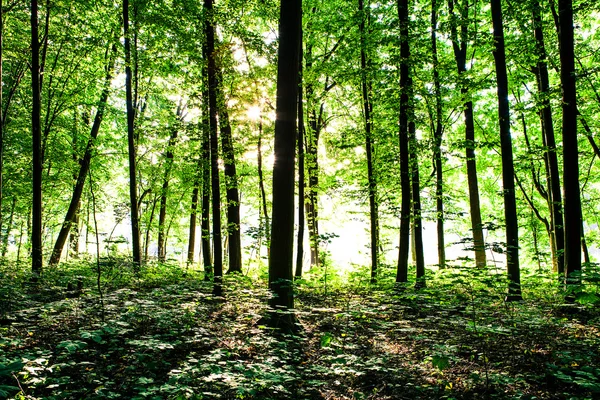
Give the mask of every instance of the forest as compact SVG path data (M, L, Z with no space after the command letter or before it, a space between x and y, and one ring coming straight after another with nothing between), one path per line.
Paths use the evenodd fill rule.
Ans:
M600 4L594 0L247 0L0 0L0 399L592 399L600 397L600 164Z

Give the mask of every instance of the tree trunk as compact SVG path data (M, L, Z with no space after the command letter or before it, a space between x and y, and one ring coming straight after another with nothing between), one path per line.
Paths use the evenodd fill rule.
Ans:
M297 248L295 278L301 278L303 267L304 245L305 215L303 206L305 201L305 179L304 129L303 94L302 85L303 81L302 74L302 52L303 54L302 43L299 46L299 77L297 109L298 116L297 137L298 159L298 221Z
M41 141L41 85L39 51L38 24L38 4L37 0L31 0L31 51L32 55L31 62L32 84L32 154L33 160L32 165L33 169L32 174L33 179L32 192L32 203L31 238L32 272L35 278L39 277L42 272L42 180L42 164Z
M512 144L510 132L510 116L508 94L508 82L504 41L503 21L501 5L501 0L492 0L491 5L495 47L494 52L497 82L498 106L498 111L500 127L501 152L502 160L502 173L506 230L506 247L507 267L509 283L507 301L521 300L520 275L518 252L518 226L515 193L513 155Z
M462 95L464 100L465 132L467 178L468 184L470 215L476 266L481 268L486 266L485 242L483 232L483 228L481 216L475 152L475 135L473 109L473 103L469 99L469 87L470 83L465 76L467 71L466 60L467 52L468 24L469 24L468 13L469 9L467 0L464 0L460 17L460 39L457 30L456 23L451 23L451 35ZM453 19L456 19L453 0L448 0L449 12Z
M294 302L292 281L293 275L294 203L295 141L298 91L299 51L301 40L302 0L281 1L279 28L279 39L274 154L276 159L273 170L273 190L272 227L269 263L269 288L274 295L268 300L272 310L293 310ZM271 325L286 331L295 331L293 314L272 312L269 321Z
M59 263L62 252L70 231L77 223L76 219L86 179L88 174L95 145L95 141L98 135L110 91L110 86L112 81L117 49L113 44L110 51L107 55L106 75L103 89L101 93L90 134L83 157L79 161L80 166L70 203L61 228L55 243L54 248L49 261L49 266L55 266Z
M233 142L232 132L223 89L223 80L220 66L217 70L218 86L218 110L221 135L225 181L227 205L227 229L228 257L229 264L228 273L237 272L242 273L242 261L240 213L240 202L235 157L235 153Z
M445 247L444 224L443 178L442 142L443 128L442 122L443 114L440 77L438 56L437 49L437 21L438 5L437 0L432 0L431 27L432 57L433 76L435 92L435 120L434 143L434 150L436 181L436 208L438 263L440 269L445 267L446 262Z
M200 182L196 181L193 188L191 201L189 229L188 240L187 263L189 265L194 263L194 254L196 239L196 235L197 213L199 193L199 188Z
M375 282L377 276L379 240L379 224L377 194L377 183L374 170L373 154L374 152L374 143L372 129L373 124L372 117L372 110L371 95L372 87L370 73L368 69L366 28L365 27L369 22L369 15L363 4L363 0L358 0L358 7L361 19L359 25L361 45L361 78L363 109L365 120L365 142L367 162L368 182L368 190L370 213L371 264L371 282Z
M263 132L262 117L261 115L259 118L259 132L257 146L257 164L259 181L259 185L261 196L261 209L263 216L264 226L264 234L268 242L270 242L270 220L268 210L264 180L262 157L262 136ZM262 230L259 229L261 235L263 234ZM258 251L260 254L260 247ZM261 222L261 228L263 224Z
M400 54L401 58L400 71L400 97L399 136L400 162L401 180L400 184L402 197L401 204L401 211L399 253L396 282L408 282L408 262L410 245L409 241L411 220L411 199L409 153L409 112L410 108L409 89L409 60L410 56L409 33L409 5L408 0L397 0L400 29Z
M208 88L209 87L207 62L209 55L206 40L205 40L202 47L203 60L202 73L202 148L201 160L202 180L201 244L204 272L205 274L204 279L208 281L212 279L213 273L212 254L210 240L210 210L211 188L210 137L209 93Z
M166 259L166 249L167 233L165 228L166 216L166 210L168 195L170 175L174 160L174 150L178 135L178 127L173 127L170 136L165 154L165 168L163 182L160 194L159 219L158 226L158 238L157 242L158 252L158 261L163 263ZM180 123L183 115L183 106L180 101L176 113L177 123Z
M136 160L136 148L134 127L135 115L132 88L131 51L129 27L129 0L123 0L123 16L124 36L125 58L125 72L126 96L128 145L129 170L130 208L131 218L132 240L133 265L135 270L139 271L141 264L140 231L139 226L139 215L137 199L137 183Z
M564 237L562 205L562 201L558 163L554 133L554 128L552 115L552 111L549 100L550 94L550 88L547 63L546 61L547 57L542 26L541 7L538 1L533 4L533 12L534 32L539 56L536 69L538 88L540 95L541 108L540 113L542 122L543 138L543 144L546 149L545 153L545 157L548 167L550 211L551 211L551 227L553 234L554 254L553 261L559 276L564 276Z
M581 205L579 181L577 127L576 84L575 68L572 0L558 0L559 26L559 43L561 71L560 75L562 86L562 109L563 115L562 124L563 146L563 174L565 250L565 269L568 284L580 285L581 281L581 225Z
M205 28L207 55L208 92L209 114L210 146L211 176L212 210L213 259L213 270L214 274L213 283L213 294L220 297L222 293L222 277L223 273L221 220L220 201L220 185L218 155L217 108L217 80L216 63L215 40L215 31L213 9L213 0L204 0L204 7L207 14L207 18L205 22Z
M416 130L414 119L415 118L413 105L411 103L410 108L409 135L409 159L412 185L411 189L412 201L412 208L414 244L416 264L416 281L415 288L419 289L426 285L425 276L425 268L423 243L421 207L420 190L420 184ZM413 86L412 77L409 76L408 89L410 92L410 98L413 98L412 90Z

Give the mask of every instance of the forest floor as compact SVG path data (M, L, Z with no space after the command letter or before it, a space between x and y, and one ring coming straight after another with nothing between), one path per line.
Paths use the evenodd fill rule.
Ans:
M288 336L261 325L268 297L264 282L241 277L225 277L224 297L212 297L212 286L197 273L157 267L143 278L122 282L116 278L124 266L111 267L103 278L104 295L101 301L88 263L81 292L65 288L79 271L71 265L69 275L57 272L35 288L15 268L0 268L0 398L33 399L97 399L120 398L145 399L582 399L600 398L600 311L597 305L598 286L587 287L587 301L565 305L556 286L537 278L536 287L524 288L525 301L505 303L496 277L455 272L429 282L428 287L417 291L412 287L395 288L391 285L329 284L316 280L301 281L297 288L295 314L301 331Z

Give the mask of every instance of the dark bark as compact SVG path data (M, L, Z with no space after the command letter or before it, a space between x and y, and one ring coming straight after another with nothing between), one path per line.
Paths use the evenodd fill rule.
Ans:
M212 210L213 263L213 271L214 275L213 280L213 294L220 297L222 293L223 258L220 203L221 199L220 192L220 176L219 178L217 116L218 112L217 105L217 89L218 83L216 67L215 36L215 30L213 10L213 0L204 0L204 6L207 16L205 23L205 28L207 57L208 92L209 114L210 146L211 178Z
M266 197L266 193L264 179L262 156L262 137L263 133L262 116L259 116L259 130L257 146L257 164L259 181L259 185L261 196L261 210L264 223L264 233L268 243L270 241L270 220L268 212L268 207ZM262 230L260 234L262 235ZM262 222L261 225L262 228Z
M412 217L416 271L416 281L415 288L421 288L426 285L425 274L425 267L423 241L421 207L420 190L420 185L418 151L418 145L416 137L416 128L414 118L415 118L413 104L410 105L409 137L409 158L411 178ZM410 98L413 98L412 90L413 86L412 77L409 76L408 87L411 92Z
M3 49L4 23L4 9L3 0L0 0L0 239L4 244L4 240L2 237L2 229L4 221L3 207L4 193L3 187L4 183L4 123L3 102L3 87L4 83L3 74ZM3 257L6 250L4 250L4 245L2 248ZM6 235L8 237L8 230Z
M41 141L41 96L40 92L41 88L38 29L38 4L37 0L31 0L31 51L32 55L31 60L32 86L32 115L31 119L32 127L32 175L33 179L32 190L31 243L32 269L32 273L36 279L42 272L42 265L43 261L42 250L42 164Z
M373 109L371 99L371 95L372 87L368 65L366 29L369 19L368 11L366 11L363 4L363 0L358 0L358 8L361 20L359 25L361 45L361 80L363 109L365 121L365 142L367 163L368 183L368 191L370 215L371 264L371 282L375 282L377 276L379 240L379 222L377 196L377 183L374 168L373 154L374 152L374 143L372 130L373 124L372 115Z
M194 262L194 254L196 239L197 212L198 207L199 191L200 182L196 181L193 188L192 192L190 212L190 218L188 240L187 263L192 265Z
M302 81L302 43L299 46L299 77L297 110L298 114L297 139L298 163L298 222L297 247L295 278L301 278L303 269L305 216L303 205L305 200L305 164L304 160L305 156L304 143L304 115Z
M449 0L448 3L450 16L454 21L450 24L451 28L451 36L453 44L453 49L458 71L460 87L464 103L465 132L467 179L468 183L470 215L476 266L479 267L485 267L486 263L485 244L481 215L476 163L475 152L475 137L473 104L470 99L469 88L470 83L466 77L467 68L466 64L469 16L469 8L467 0L464 0L461 10L460 21L460 38L457 29L457 25L456 21L457 17L454 13L454 5L453 0Z
M76 223L76 219L85 183L90 167L95 141L97 138L110 91L110 85L112 80L115 63L117 49L115 45L111 45L111 50L107 50L107 64L105 68L105 79L103 89L101 93L90 134L83 157L79 161L79 170L70 203L61 228L55 243L54 248L49 261L49 266L56 266L60 260L61 254L70 231Z
M227 208L227 232L229 273L235 272L242 273L242 261L240 213L240 202L235 157L235 152L233 144L233 136L223 89L223 81L221 69L217 67L218 81L218 109L222 148L225 180Z
M515 193L513 154L510 130L510 115L508 95L508 82L504 41L503 17L500 0L492 0L491 5L495 48L493 53L495 61L497 84L498 106L498 112L500 128L501 153L502 161L502 174L504 198L504 207L506 230L506 253L509 284L507 300L521 300L518 236L518 226Z
M560 75L562 86L562 109L563 115L562 124L563 146L563 171L565 251L565 269L568 283L580 284L581 280L580 274L581 268L581 211L581 205L579 179L577 128L576 84L574 46L573 15L572 0L558 0L559 30L559 42L561 71Z
M205 275L203 279L208 280L212 279L213 274L212 255L210 240L210 217L211 183L210 142L210 127L208 79L208 70L207 66L208 54L207 44L205 39L202 48L203 59L202 74L202 139L201 168L202 178L202 195L201 228L201 245L204 271Z
M139 215L137 195L136 148L134 127L135 115L132 88L131 51L129 24L129 0L123 0L123 20L124 32L125 66L126 99L127 117L128 154L129 162L129 170L130 208L130 212L132 236L132 249L134 270L139 271L141 263L140 231L139 224Z
M269 264L269 288L273 295L268 301L272 310L291 310L294 306L293 288L292 284L293 274L294 205L295 144L298 90L299 56L299 48L301 41L302 1L298 0L281 1L279 25L279 38L276 107L273 180L272 225ZM272 312L269 319L272 326L288 331L294 330L294 317L288 313Z
M401 191L402 198L401 203L401 211L399 253L396 282L408 282L408 263L410 243L409 242L411 219L411 199L409 153L409 111L410 105L409 92L409 60L410 56L409 37L409 5L408 0L398 0L398 11L400 27L400 54L401 58L400 71L400 91L399 142L400 153Z
M543 144L546 149L545 154L549 180L549 196L551 215L551 226L553 238L553 261L560 276L564 275L564 237L562 203L560 180L552 114L552 111L549 100L550 96L550 88L548 71L546 50L542 26L541 5L536 1L533 5L534 34L536 41L538 53L538 60L536 68L538 89L540 93L540 102L541 107L540 114L542 122L543 138Z
M166 220L166 211L168 196L171 171L174 161L174 151L178 135L179 126L176 126L171 129L171 133L165 154L165 167L162 187L160 194L159 219L158 224L158 241L157 245L158 249L158 260L163 263L166 259L166 253L167 231L165 226ZM178 125L182 122L185 106L181 98L176 111L176 124Z
M443 112L440 77L437 47L437 25L438 5L437 0L432 0L431 25L432 61L434 86L435 92L435 116L434 139L434 159L436 179L436 219L438 258L438 264L439 268L444 268L446 263L444 227L444 212L443 189L443 165L441 144L442 145L443 126L442 122Z

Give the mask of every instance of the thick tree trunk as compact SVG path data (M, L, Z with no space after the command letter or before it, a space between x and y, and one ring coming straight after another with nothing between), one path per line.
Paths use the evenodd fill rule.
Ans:
M469 22L468 17L468 1L464 0L460 17L460 39L457 30L456 22L451 24L451 36L453 43L453 49L455 57L464 104L466 156L467 178L468 183L470 215L474 249L476 266L481 268L486 266L485 243L481 215L477 173L475 153L475 137L473 103L469 99L469 86L470 82L465 77L467 70L466 62L467 50L468 26ZM448 0L449 14L455 19L453 0Z
M101 93L90 134L83 157L79 161L80 166L70 203L61 228L55 243L54 248L49 261L49 266L54 266L58 264L66 241L70 231L77 223L77 218L80 203L85 183L90 167L95 141L97 138L110 91L110 86L113 76L117 48L113 44L110 51L107 55L107 60L105 80L103 89Z
M213 274L212 253L210 241L210 212L211 190L210 135L209 95L208 86L209 87L207 62L209 55L206 40L205 40L202 47L202 52L204 61L202 69L202 81L203 85L202 92L202 146L201 163L202 185L201 240L201 245L203 261L204 274L204 279L208 281L212 279Z
M495 47L494 52L497 82L498 104L498 111L500 127L500 133L502 164L502 170L506 231L506 253L509 284L507 301L521 300L518 237L518 226L515 193L513 154L510 130L510 115L508 95L508 82L504 41L503 21L501 5L501 0L492 0L491 5Z
M223 260L220 199L220 178L219 176L217 118L218 111L217 106L217 89L218 83L216 67L215 36L215 30L213 10L213 0L204 0L204 7L207 14L207 18L205 22L205 28L207 55L208 92L209 114L210 144L211 178L212 210L213 259L213 271L214 275L213 280L213 294L221 297L222 291Z
M302 0L281 1L279 28L278 68L277 79L275 139L274 147L275 161L273 171L273 196L272 227L269 263L269 288L273 295L268 302L273 310L293 310L294 302L292 281L293 274L294 205L295 144L298 90L299 56L299 47L301 42ZM293 316L288 313L273 312L270 316L270 325L288 331L295 330Z
M550 88L547 61L547 57L542 27L541 8L539 2L534 2L533 7L534 34L536 41L539 56L537 64L537 81L540 94L541 109L540 114L542 122L543 136L543 144L546 149L545 156L547 165L549 185L549 194L551 217L551 227L553 234L554 255L553 260L557 271L560 276L564 275L564 237L561 188L553 124L552 111L549 100L550 94Z
M140 231L139 224L139 215L137 195L136 148L134 127L135 115L132 88L131 51L129 27L129 0L123 0L123 16L124 36L125 58L126 107L127 109L127 123L128 143L130 199L131 228L132 232L132 249L134 270L139 271L141 263Z
M443 127L442 121L443 115L441 88L437 47L437 21L438 5L437 0L432 0L431 27L432 57L433 76L435 92L435 111L434 152L436 180L436 210L438 261L439 268L444 268L446 263L444 227L444 212L443 189L443 168L442 151L441 147L442 143Z
M397 0L400 29L400 53L401 57L400 72L400 97L399 136L401 183L400 181L402 199L401 202L401 211L399 253L396 282L408 282L408 262L410 245L409 241L411 220L411 199L409 153L409 109L410 111L409 86L410 79L409 74L410 53L409 36L409 5L408 0Z
M366 27L368 23L369 19L368 11L364 9L363 0L358 0L358 7L361 19L359 25L361 45L361 78L363 109L365 121L365 142L367 162L368 184L368 191L370 215L371 262L371 283L376 281L379 256L378 254L379 244L379 222L377 196L377 183L374 168L373 154L374 152L374 143L372 129L373 123L372 118L371 87L370 71L368 71Z
M577 285L581 283L581 234L581 201L580 196L577 127L576 83L575 68L573 18L572 0L558 0L559 34L562 92L563 96L562 101L563 169L564 213L565 248L565 270L568 283Z
M39 51L38 24L38 4L37 0L31 0L31 51L32 55L31 60L32 86L32 165L32 182L32 204L31 237L32 273L36 279L42 272L42 174L41 130L41 85Z

